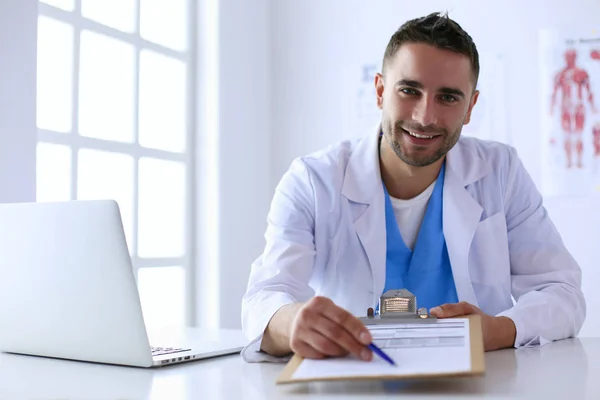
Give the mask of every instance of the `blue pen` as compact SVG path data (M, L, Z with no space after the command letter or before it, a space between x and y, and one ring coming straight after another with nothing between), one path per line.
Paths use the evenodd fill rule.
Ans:
M389 363L394 366L396 366L395 362L387 355L377 346L373 343L372 343L367 346L367 347L377 354L382 358Z

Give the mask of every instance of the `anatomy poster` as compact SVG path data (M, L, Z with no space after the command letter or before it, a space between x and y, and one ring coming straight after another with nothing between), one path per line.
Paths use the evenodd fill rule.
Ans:
M549 196L572 195L584 195L600 192L600 29L573 28L572 30L552 31L542 31L540 35L540 71L542 98L541 117L543 158L542 163L543 178L542 185L544 194Z

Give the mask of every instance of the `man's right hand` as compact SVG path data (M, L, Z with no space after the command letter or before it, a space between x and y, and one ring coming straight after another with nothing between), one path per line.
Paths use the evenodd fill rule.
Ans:
M299 304L292 304L282 307L273 317L269 323L262 341L261 348L270 354L277 355L293 352L305 358L319 359L332 356L343 356L350 353L364 360L372 360L372 352L366 347L372 340L370 333L363 323L347 311L334 304L330 299L323 297L316 297L305 303Z

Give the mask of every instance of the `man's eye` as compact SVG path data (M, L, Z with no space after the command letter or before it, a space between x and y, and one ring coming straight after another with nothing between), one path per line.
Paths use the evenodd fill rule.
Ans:
M449 95L442 95L442 101L449 103L452 103L457 101L457 98L455 96Z
M399 90L402 92L402 93L412 95L417 94L417 91L411 88L403 88Z

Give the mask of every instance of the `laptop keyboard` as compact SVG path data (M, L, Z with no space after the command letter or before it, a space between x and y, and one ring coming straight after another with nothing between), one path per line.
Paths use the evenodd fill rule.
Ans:
M162 347L151 347L153 357L154 356L158 356L168 354L178 353L181 352L189 351L192 349L182 348Z

